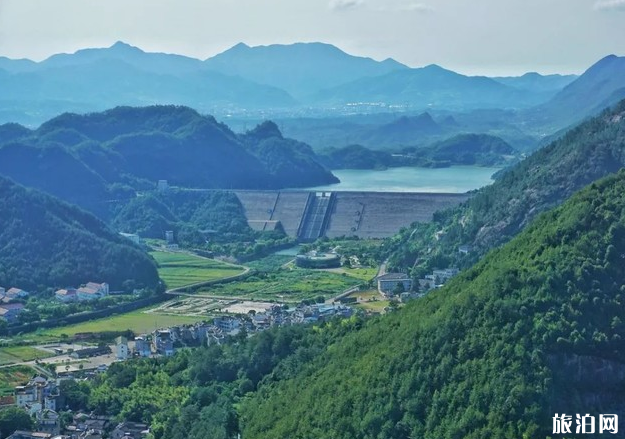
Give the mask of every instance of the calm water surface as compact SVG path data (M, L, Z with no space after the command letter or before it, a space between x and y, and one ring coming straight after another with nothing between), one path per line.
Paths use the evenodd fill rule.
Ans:
M342 182L337 184L305 188L312 190L352 191L406 192L457 193L462 193L488 185L493 181L491 176L501 168L466 166L452 166L454 167L433 169L427 168L408 167L392 168L385 170L336 170L332 171Z

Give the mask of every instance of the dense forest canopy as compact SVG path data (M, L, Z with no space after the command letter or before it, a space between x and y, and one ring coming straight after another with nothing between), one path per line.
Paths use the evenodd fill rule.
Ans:
M138 197L119 205L112 214L111 223L114 228L120 231L138 234L142 237L163 239L167 230L175 231L177 242L189 246L196 246L202 244L209 238L220 242L237 241L245 237L251 240L253 233L248 226L242 205L234 193L225 191L186 191L173 189L166 192L157 192Z
M47 288L75 286L91 281L109 283L112 289L130 289L144 287L156 289L160 283L155 264L151 258L128 240L109 229L105 224L91 214L48 195L22 187L0 176L0 284L6 288L14 286L35 292Z

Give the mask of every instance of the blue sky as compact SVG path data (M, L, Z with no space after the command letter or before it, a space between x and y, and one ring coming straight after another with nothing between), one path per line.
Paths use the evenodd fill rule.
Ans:
M106 47L120 39L149 51L173 52L204 59L240 42L252 45L306 41L319 41L335 44L349 53L380 59L391 57L414 67L435 63L468 74L519 74L526 71L579 73L600 58L611 53L625 55L625 0L211 0L0 0L0 55L16 58L42 59L54 53L71 52L84 47Z

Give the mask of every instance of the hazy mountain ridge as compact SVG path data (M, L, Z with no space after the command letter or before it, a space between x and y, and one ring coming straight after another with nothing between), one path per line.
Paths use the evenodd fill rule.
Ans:
M540 103L540 98L534 97L529 93L505 85L493 79L481 76L472 77L459 74L435 65L425 67L395 71L373 78L364 78L345 85L327 89L315 96L315 102L329 104L363 102L382 102L387 104L404 105L414 108L444 108L450 110L467 110L481 108L518 108L529 107Z
M550 76L525 75L520 78L503 78L467 77L434 65L421 68L410 68L391 59L380 61L350 55L332 45L320 43L303 43L250 47L241 43L205 61L175 54L151 53L118 41L112 47L83 49L71 54L56 54L40 62L0 58L0 91L4 108L0 115L4 121L37 123L66 111L100 111L114 106L165 104L188 105L204 112L226 115L231 112L244 115L265 110L279 114L307 111L312 107L323 113L335 111L334 106L354 102L380 102L385 104L376 111L390 111L389 105L400 105L400 111L440 108L451 110L482 108L523 108L546 101L545 89L552 91L560 82ZM518 89L519 80L523 82L525 88Z
M569 84L550 100L537 108L533 117L538 118L541 122L551 125L558 124L562 127L575 123L585 118L593 115L625 98L625 57L619 57L615 55L610 55L595 63L574 81Z
M360 145L351 145L341 148L330 148L319 155L321 160L329 169L383 169L388 167L409 166L432 167L446 167L455 165L482 166L504 165L517 156L518 152L502 139L498 137L481 134L461 134L427 146L417 147L407 147L393 153L386 151L373 150Z
M206 60L203 65L211 69L225 74L239 76L260 83L282 88L291 94L301 99L321 89L350 82L358 78L379 76L393 71L408 69L408 67L391 59L380 62L368 58L352 56L332 45L321 43L298 43L290 45L274 45L250 47L241 43L226 51Z
M492 79L505 85L511 86L518 89L534 92L536 93L541 92L547 95L557 93L579 77L578 75L562 75L558 74L542 75L536 72L529 72L521 76L497 77L493 77Z

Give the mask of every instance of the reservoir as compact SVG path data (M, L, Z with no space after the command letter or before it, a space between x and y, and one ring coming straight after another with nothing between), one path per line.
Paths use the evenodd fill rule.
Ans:
M416 192L439 193L461 193L480 188L493 182L492 175L502 168L468 166L454 166L446 168L429 168L407 167L390 168L386 170L356 170L352 169L331 171L342 181L336 184L306 188L302 190L355 191L380 192Z

